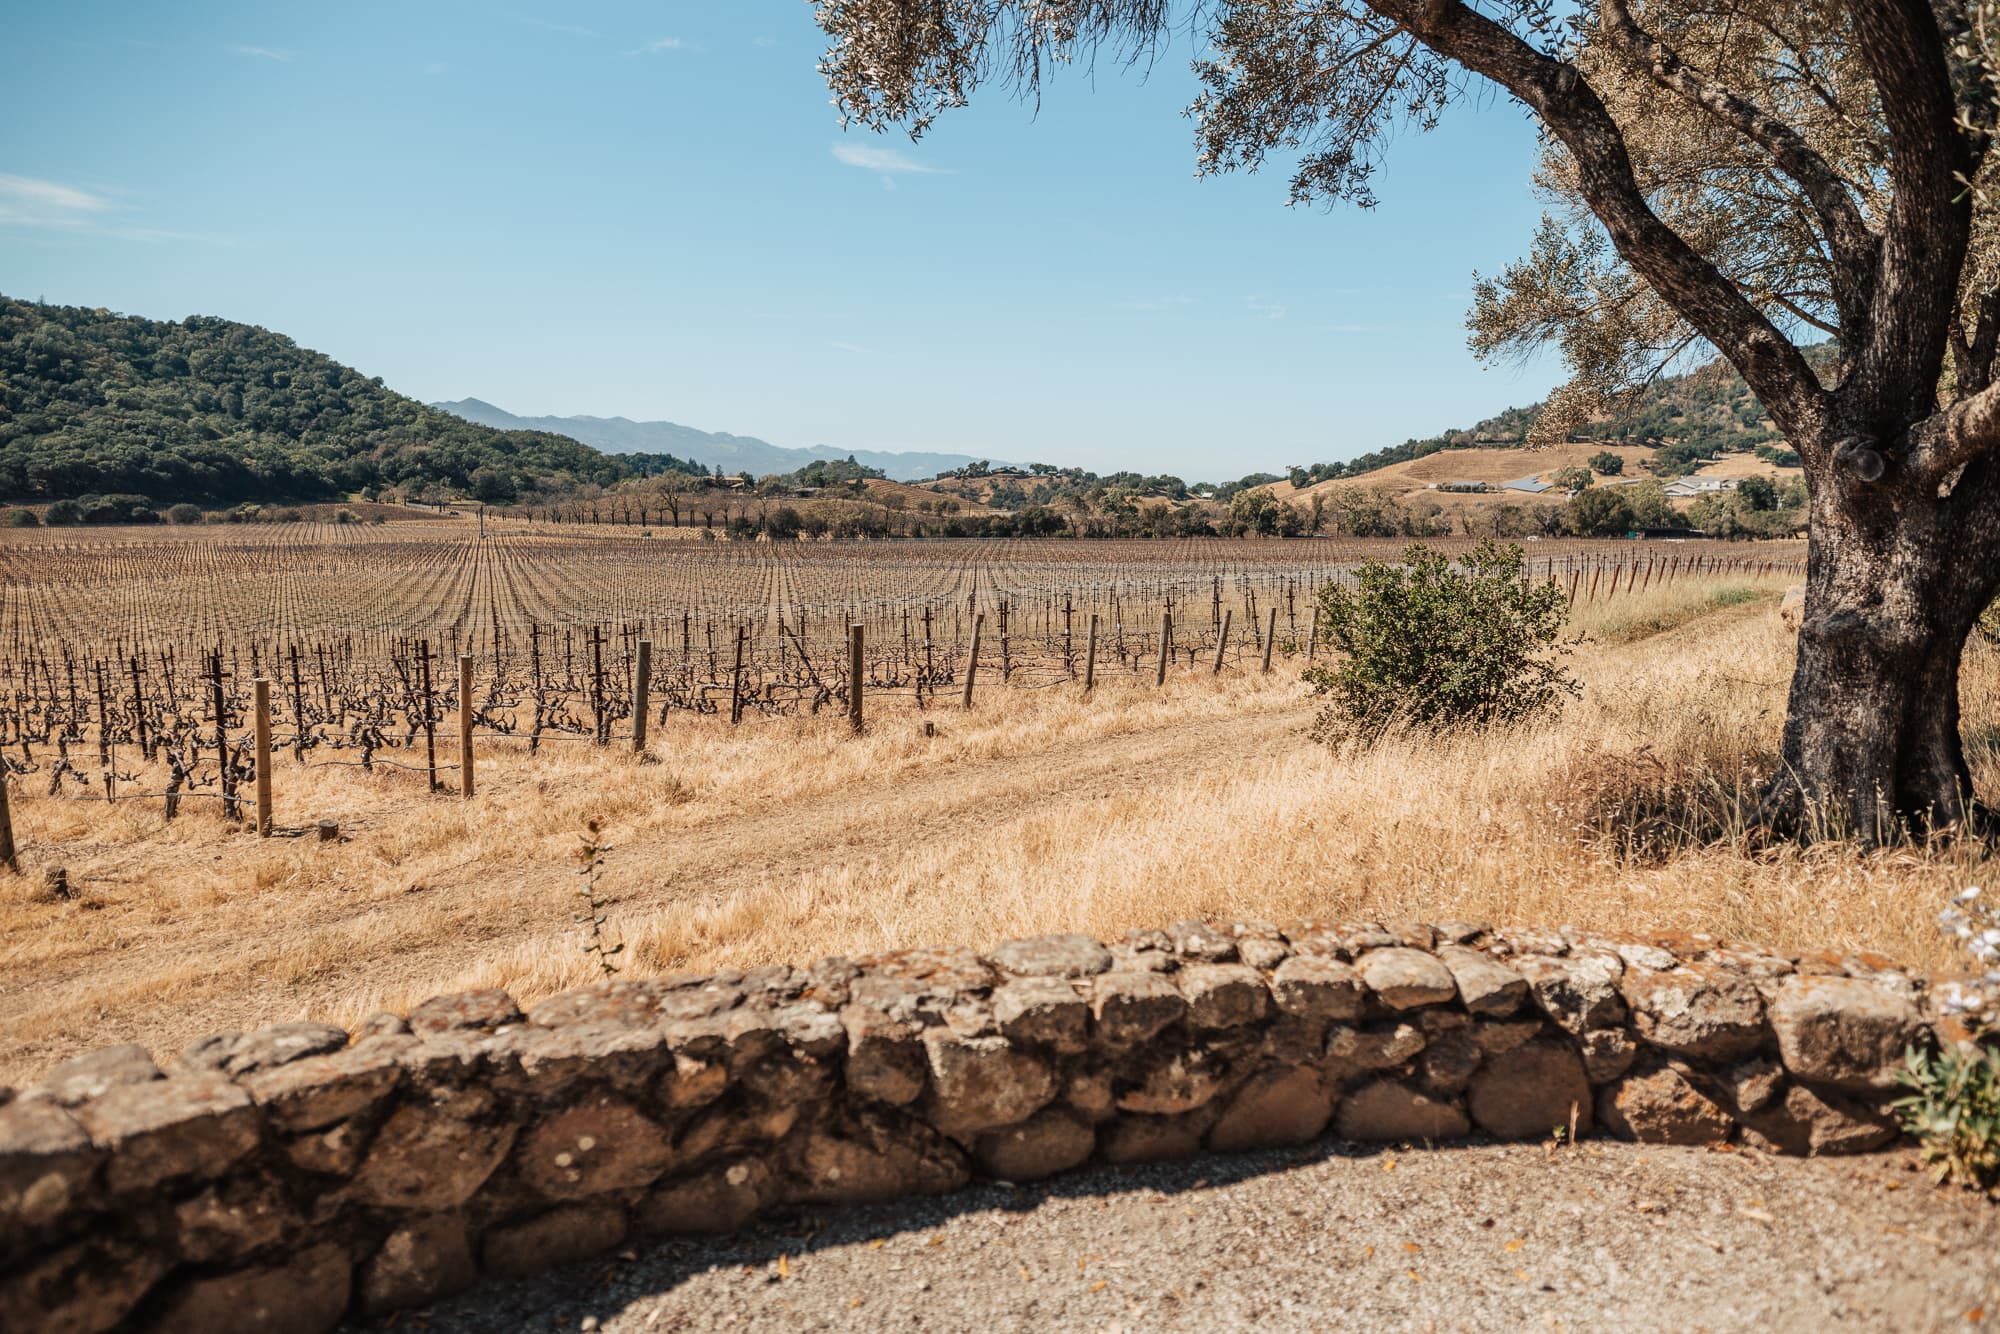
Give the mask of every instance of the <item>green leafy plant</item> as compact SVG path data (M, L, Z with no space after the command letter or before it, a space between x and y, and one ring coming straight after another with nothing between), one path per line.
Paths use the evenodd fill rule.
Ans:
M1932 1053L1910 1050L1898 1078L1912 1093L1892 1105L1905 1130L1917 1139L1938 1183L1954 1181L2000 1198L2000 1055L1971 1043Z
M587 911L573 914L573 920L582 926L585 938L582 948L584 953L595 956L601 973L608 979L621 971L612 959L624 952L624 942L606 945L603 929L609 917L604 913L599 895L599 878L611 845L601 842L601 821L594 818L587 822L585 832L580 835L576 856L583 883L578 892L585 902Z
M1489 539L1455 563L1420 542L1408 547L1400 564L1369 561L1359 569L1356 589L1330 583L1320 590L1320 638L1340 654L1333 664L1308 669L1303 679L1328 700L1315 721L1313 735L1322 741L1371 740L1398 723L1431 732L1511 724L1557 712L1580 688L1556 660L1569 649L1560 639L1567 608L1564 592L1553 583L1528 581L1521 547L1500 545Z

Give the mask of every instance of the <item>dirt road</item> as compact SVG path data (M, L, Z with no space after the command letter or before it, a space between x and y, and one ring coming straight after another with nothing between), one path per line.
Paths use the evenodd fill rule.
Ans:
M1401 1151L1329 1143L1304 1150L1086 1173L1027 1189L990 1188L880 1208L796 1212L718 1242L672 1243L518 1282L485 1286L418 1317L433 1334L594 1328L626 1334L671 1330L1332 1330L1958 1330L2000 1319L2000 1207L1930 1187L1907 1155L1816 1161L1587 1141L1556 1153L1518 1144Z

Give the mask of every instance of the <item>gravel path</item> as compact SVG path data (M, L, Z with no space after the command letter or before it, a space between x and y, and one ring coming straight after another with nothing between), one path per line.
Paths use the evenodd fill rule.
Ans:
M884 1207L782 1213L731 1239L669 1243L523 1281L488 1285L397 1325L451 1332L531 1329L674 1330L1417 1330L1520 1329L1658 1330L1961 1329L2000 1319L2000 1207L1929 1185L1911 1154L1800 1162L1748 1153L1591 1143L1563 1150L1501 1144L1402 1152L1329 1143L1307 1149L1077 1174L1025 1189L996 1186Z

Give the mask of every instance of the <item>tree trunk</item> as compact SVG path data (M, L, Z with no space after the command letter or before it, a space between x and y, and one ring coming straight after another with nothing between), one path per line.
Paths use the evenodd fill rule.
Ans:
M1885 481L1879 488L1822 476L1813 487L1807 589L1783 743L1783 766L1764 802L1764 817L1775 831L1813 838L1850 837L1868 846L1963 829L1978 813L1960 736L1959 668L1966 641L2000 580L1990 549L1995 541L1985 504L1956 504Z

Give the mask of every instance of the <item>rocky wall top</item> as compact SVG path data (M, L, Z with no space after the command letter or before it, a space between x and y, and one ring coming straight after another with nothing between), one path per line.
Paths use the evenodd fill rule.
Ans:
M304 1023L202 1039L163 1068L135 1045L66 1061L30 1087L0 1092L0 1328L326 1329L343 1316L422 1304L475 1280L578 1259L647 1235L731 1229L770 1206L870 1201L955 1188L976 1175L1018 1182L1081 1166L1296 1144L1330 1132L1355 1140L1541 1139L1556 1130L1674 1143L1739 1142L1787 1154L1867 1151L1896 1137L1885 1105L1906 1048L1965 1036L1935 1011L1928 982L1870 954L1783 956L1702 936L1651 938L1449 925L1181 923L1110 944L1067 936L655 980L613 980L521 1009L499 990L444 996L350 1032Z

